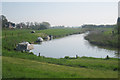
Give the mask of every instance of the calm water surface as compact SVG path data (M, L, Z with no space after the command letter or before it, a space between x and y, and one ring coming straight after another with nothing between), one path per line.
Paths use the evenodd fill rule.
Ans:
M40 52L41 56L49 57L58 58L62 58L66 56L75 57L77 55L81 57L84 56L90 57L105 58L108 54L110 58L111 57L116 57L115 55L115 51L103 49L104 48L100 48L96 46L91 45L88 41L84 39L84 35L85 37L88 33L88 32L86 33L73 35L65 37L59 39L55 39L50 41L45 41L40 44L34 44L34 49L30 51L32 52L36 55L38 55Z

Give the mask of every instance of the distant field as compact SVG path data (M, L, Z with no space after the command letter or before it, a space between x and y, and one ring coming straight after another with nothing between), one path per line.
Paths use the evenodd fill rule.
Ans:
M80 33L79 32L81 33L86 31L88 29L76 28L66 28L64 29L50 29L38 31L36 32L41 32L49 35L58 36L64 36L76 33Z

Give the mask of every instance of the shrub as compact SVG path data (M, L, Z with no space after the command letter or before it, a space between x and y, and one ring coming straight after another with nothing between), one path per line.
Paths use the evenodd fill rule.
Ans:
M35 53L31 52L28 54L35 55L33 54Z
M63 57L66 59L67 59L71 58L68 56Z

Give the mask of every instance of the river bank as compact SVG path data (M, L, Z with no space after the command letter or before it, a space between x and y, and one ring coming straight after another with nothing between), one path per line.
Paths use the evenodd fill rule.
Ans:
M6 49L10 51L10 50L14 50L14 49L18 43L23 42L21 41L26 41L31 43L35 43L38 37L42 37L43 38L47 36L47 35L51 35L55 38L58 38L74 34L82 33L87 31L88 29L75 28L75 29L70 28L66 28L64 29L53 29L39 30L35 30L35 33L31 33L32 30L26 29L28 30L24 29L16 29L10 30L12 29L8 30L10 29L6 30L3 30L2 33L2 49ZM10 46L7 46L8 45Z
M73 57L66 58L68 57L58 59L45 57L43 56L38 56L27 53L24 53L12 51L11 52L3 51L3 53L7 53L7 56L3 55L3 59L2 57L3 63L3 70L2 68L3 74L3 78L24 78L22 77L29 78L38 78L47 77L45 78L53 77L53 76L57 78L62 77L80 78L87 78L85 77L92 78L117 78L118 71L117 73L118 67L118 59L114 58L108 58L110 59L105 58L101 58L83 57L79 57L75 58ZM64 75L59 75L62 74L65 73ZM31 75L27 74L30 73L31 73ZM54 65L53 67L51 66ZM39 69L37 68L40 67ZM72 72L71 70L72 67ZM76 71L77 68L77 73ZM55 72L53 73L50 72ZM57 74L53 74L55 73L56 73ZM84 76L79 76L82 75ZM47 72L46 70L47 68ZM87 72L87 76L86 74ZM45 74L46 73L48 74Z
M3 62L2 76L3 80L7 78L39 78L118 78L117 64L117 60L110 59L110 60L95 59L85 58L71 60L67 59L58 59L60 60L55 59L48 59L47 61L49 60L49 62L47 62L39 61L31 59L32 60L27 59L23 59L15 57L4 57L2 58L4 63ZM52 61L56 61L57 64L54 64L50 62ZM62 63L64 64L60 64L60 62ZM92 64L88 64L88 62L90 63ZM44 61L46 60L45 58ZM42 58L41 60L43 60Z
M115 30L112 28L106 28L108 29L104 28L106 29L102 28L104 29L100 29L92 31L86 36L85 35L85 39L89 41L91 44L99 46L99 47L111 50L118 50L118 37L117 33L112 34L114 33L111 32Z

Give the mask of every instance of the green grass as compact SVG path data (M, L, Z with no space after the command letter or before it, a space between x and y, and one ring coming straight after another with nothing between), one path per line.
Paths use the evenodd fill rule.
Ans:
M94 69L105 70L109 70L113 71L116 67L118 70L118 59L112 58L108 59L108 60L101 58L95 58L87 57L83 57L76 59L69 59L59 58L61 59L52 58L42 57L44 56L39 57L35 55L31 55L28 53L24 53L12 51L10 52L4 50L3 52L3 56L7 56L15 58L19 58L24 59L34 60L42 62L50 63L53 64L62 65L74 67L80 67Z
M86 39L91 43L99 46L102 47L109 49L117 49L118 45L118 36L116 32L113 28L99 28L101 29L98 28L85 37L85 39ZM113 33L112 35L112 31L115 31L114 35ZM102 33L102 31L103 31L103 32Z
M37 40L37 37L41 36L39 37L44 37L48 35L52 35L57 37L55 38L62 37L63 37L67 35L72 34L79 33L80 32L81 33L86 31L86 29L76 28L78 29L66 28L64 29L52 29L40 30L36 30L36 32L35 33L31 33L32 30L26 30L24 29L20 30L22 29L8 30L10 29L6 30L3 30L2 33L2 49L13 50L14 50L14 49L19 42L26 41L33 43Z
M52 64L44 62L42 62L31 60L16 58L7 57L3 57L3 78L46 78L44 77L49 78L116 78L118 77L117 73L118 73L117 71L105 70L91 69L85 68L73 67L61 65Z
M63 29L50 29L38 31L36 32L40 32L45 33L49 35L58 36L66 36L67 34L70 35L68 34L80 33L78 32L82 33L86 31L86 29L76 28L67 28Z
M114 58L111 58L107 60L100 58L82 57L83 58L74 59L76 58L70 59L66 59L62 58L60 59L52 58L48 58L43 56L39 57L35 55L32 55L27 52L22 53L21 51L15 51L14 49L19 42L23 41L27 41L33 43L35 42L38 36L44 37L48 35L52 35L57 37L55 38L63 37L69 35L78 33L82 33L88 30L89 29L84 29L78 28L74 29L70 28L66 28L64 29L54 29L40 30L36 30L36 32L34 33L29 33L33 30L19 30L21 29L15 30L3 30L2 35L2 44L3 66L3 73L2 77L5 78L38 78L47 77L52 78L50 77L59 78L98 78L113 78L117 77L117 70L115 72L114 69L119 69L118 68L118 60ZM106 35L108 34L106 33L105 33Z

